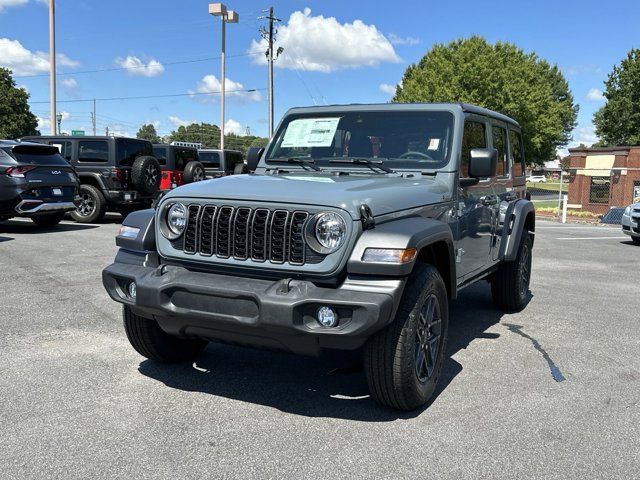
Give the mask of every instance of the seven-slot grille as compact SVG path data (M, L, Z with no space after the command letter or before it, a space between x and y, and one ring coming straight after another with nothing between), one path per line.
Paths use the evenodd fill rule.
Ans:
M294 265L320 262L324 257L310 250L304 238L305 226L311 215L305 211L292 211L281 209L274 209L192 204L188 206L188 214L182 249L185 253L241 260L249 259L260 262L267 261L278 264L287 263Z

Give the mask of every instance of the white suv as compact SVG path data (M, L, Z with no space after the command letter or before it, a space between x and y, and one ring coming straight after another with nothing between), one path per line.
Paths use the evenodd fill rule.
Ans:
M532 183L546 183L546 177L543 175L533 175L527 178L527 182Z

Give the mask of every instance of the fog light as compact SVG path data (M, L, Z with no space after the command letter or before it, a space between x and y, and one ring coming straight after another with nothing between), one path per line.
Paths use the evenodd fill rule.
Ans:
M135 282L131 282L128 286L128 292L130 297L135 300L136 299L137 287Z
M338 323L338 316L336 312L331 308L327 306L323 306L318 309L316 317L318 322L325 327L335 327Z

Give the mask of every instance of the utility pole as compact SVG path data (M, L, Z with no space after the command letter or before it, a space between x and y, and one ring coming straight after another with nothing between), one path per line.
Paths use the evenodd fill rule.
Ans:
M91 115L93 134L95 137L96 135L96 101L97 100L93 99L93 111Z
M261 28L260 31L262 37L266 39L268 44L268 48L265 54L266 54L268 66L268 116L269 126L268 128L269 138L271 138L273 134L274 124L274 99L273 76L273 67L274 57L273 46L275 38L274 37L277 31L274 31L274 22L280 22L281 20L274 17L273 6L268 9L268 16L258 17L261 19L267 19L269 22L268 29ZM277 54L278 55L284 50L279 47Z
M50 54L50 117L51 131L52 135L57 135L56 122L56 69L55 46L55 0L49 0L49 32Z
M227 10L227 6L222 3L211 3L209 6L209 13L212 15L221 17L222 34L221 51L221 76L220 80L221 88L221 99L220 114L221 118L220 123L220 149L224 151L224 134L225 112L225 74L226 32L226 23L237 23L239 19L238 13L231 10Z
M106 133L105 131L106 136L109 136L109 128L110 127L106 126Z

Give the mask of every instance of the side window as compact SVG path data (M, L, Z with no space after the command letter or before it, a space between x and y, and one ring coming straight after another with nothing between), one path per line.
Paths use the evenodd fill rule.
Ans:
M166 165L167 161L167 147L153 147L153 156L157 159L159 164L162 166Z
M109 149L107 141L79 141L78 160L80 162L108 162Z
M470 150L477 148L487 148L486 133L486 128L484 123L473 121L468 121L465 124L462 142L460 177L464 178L468 177L468 169L470 154Z
M498 176L508 176L509 172L509 163L507 157L507 131L505 128L498 126L492 126L492 135L493 147L498 151L496 174Z
M53 146L57 147L61 155L69 162L71 161L72 157L72 143L69 141L52 141L48 143Z
M510 152L513 177L519 177L523 176L525 172L524 153L521 136L520 133L510 129L509 134Z
M199 155L200 161L206 169L207 168L216 169L220 168L220 157L218 152L200 152Z

